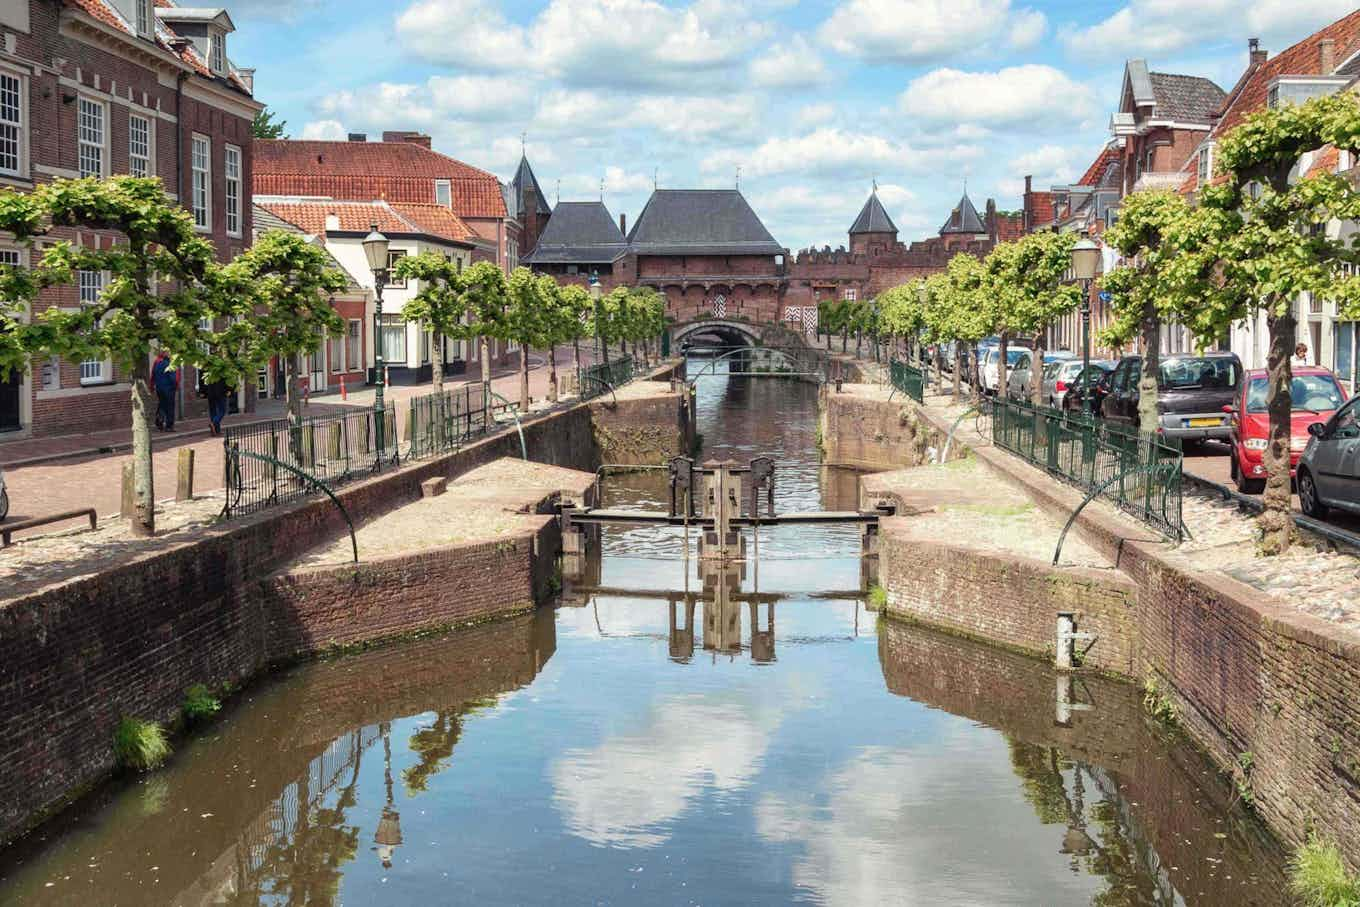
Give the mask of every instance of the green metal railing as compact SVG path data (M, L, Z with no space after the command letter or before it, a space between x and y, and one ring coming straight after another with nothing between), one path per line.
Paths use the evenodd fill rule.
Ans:
M995 400L992 407L992 443L1089 492L1103 488L1102 495L1133 516L1178 541L1186 535L1182 517L1182 477L1183 455L1179 444L1154 436L1145 435L1085 416L1006 400Z
M632 379L636 370L632 356L624 356L607 362L598 363L579 369L578 374L579 395L583 399L591 399L606 393Z
M417 459L454 451L473 438L479 437L495 427L485 388L481 383L470 383L454 389L433 392L410 399L407 413L405 438L408 458Z
M890 363L890 379L894 394L900 390L916 402L923 402L925 381L925 372L903 361L893 358Z

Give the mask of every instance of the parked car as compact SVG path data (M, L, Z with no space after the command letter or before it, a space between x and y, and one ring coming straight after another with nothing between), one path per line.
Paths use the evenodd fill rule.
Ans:
M1042 399L1047 405L1060 409L1080 409L1075 405L1068 407L1067 400L1070 393L1074 394L1072 403L1076 404L1082 384L1082 362L1078 359L1054 361L1045 367L1042 390ZM1112 360L1094 359L1090 361L1090 383L1093 387L1099 383L1102 378L1114 369L1116 363Z
M1258 494L1263 491L1267 475L1263 460L1268 444L1269 416L1266 405L1268 385L1267 370L1253 370L1246 373L1235 401L1224 409L1232 416L1231 443L1232 447L1231 474L1236 487L1243 493ZM1291 416L1290 464L1293 477L1300 458L1310 439L1309 425L1325 422L1344 404L1345 395L1335 375L1329 369L1313 366L1298 366L1294 371L1290 389L1293 408Z
M1026 401L1031 400L1033 352L1026 350L1008 375L1007 382L1007 396L1012 399ZM1074 356L1070 351L1056 350L1043 353L1043 365L1045 369L1052 364L1073 360Z
M1322 519L1331 508L1360 514L1360 396L1355 396L1325 422L1312 423L1308 429L1310 439L1297 464L1297 484L1301 507L1307 515Z
M980 381L982 391L987 394L994 395L998 392L1000 351L999 347L993 347L987 351L981 368ZM1009 345L1007 352L1007 367L1009 371L1020 361L1021 357L1030 352L1026 349Z
M1231 436L1231 418L1223 409L1233 402L1240 381L1242 369L1239 358L1231 352L1212 352L1201 355L1172 355L1161 359L1158 377L1158 424L1154 430L1163 437L1184 441L1229 440ZM1139 428L1139 382L1143 359L1138 356L1126 356L1120 360L1111 376L1109 392L1101 402L1101 415L1110 422Z

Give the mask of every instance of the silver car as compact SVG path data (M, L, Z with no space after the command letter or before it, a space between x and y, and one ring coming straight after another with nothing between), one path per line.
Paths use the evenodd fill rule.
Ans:
M1079 359L1050 362L1045 368L1042 387L1042 402L1061 410L1069 391L1080 389L1081 382L1082 364ZM1090 363L1091 370L1090 383L1094 386L1103 374L1112 370L1115 364L1112 360L1092 359Z
M1296 481L1301 507L1307 516L1324 519L1330 508L1360 514L1360 396L1355 396L1326 421L1309 425L1309 441L1297 464Z
M1031 398L1033 352L1024 349L1007 378L1007 397L1028 402ZM1045 375L1049 367L1056 363L1073 360L1073 353L1063 350L1044 352L1043 359ZM1040 403L1048 402L1046 392Z

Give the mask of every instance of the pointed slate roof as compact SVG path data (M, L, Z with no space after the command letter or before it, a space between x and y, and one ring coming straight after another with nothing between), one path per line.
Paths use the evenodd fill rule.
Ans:
M784 251L738 190L668 190L654 191L630 232L628 239L635 253L645 255L782 255Z
M510 207L511 216L517 218L524 213L521 209L525 188L533 188L536 199L536 207L538 215L551 215L553 211L538 183L526 156L522 154L515 176L510 185L513 191L513 203Z
M955 206L946 222L939 231L940 235L959 234L983 234L987 232L979 214L965 191L959 203Z
M627 252L627 242L606 206L600 202L559 202L533 250L523 261L529 264L568 263L611 263Z
M855 221L848 231L850 235L874 233L897 233L897 229L878 198L875 190L867 200Z

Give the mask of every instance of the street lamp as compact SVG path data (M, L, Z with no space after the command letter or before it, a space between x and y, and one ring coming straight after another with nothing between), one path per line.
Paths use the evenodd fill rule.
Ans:
M1084 232L1072 251L1072 265L1074 277L1079 281L1082 289L1080 308L1082 327L1083 360L1082 383L1082 401L1089 414L1091 409L1089 364L1090 360L1090 289L1100 263L1101 254L1100 247Z
M374 401L378 462L381 463L384 451L385 417L384 393L385 387L385 365L382 346L382 294L387 278L389 241L373 223L369 234L361 241L368 265L374 276L375 296L374 342L375 352L375 397Z
M594 304L594 316L596 340L596 362L603 361L607 363L608 359L608 348L603 344L602 331L602 286L599 279L597 270L592 269L589 279L590 294Z

